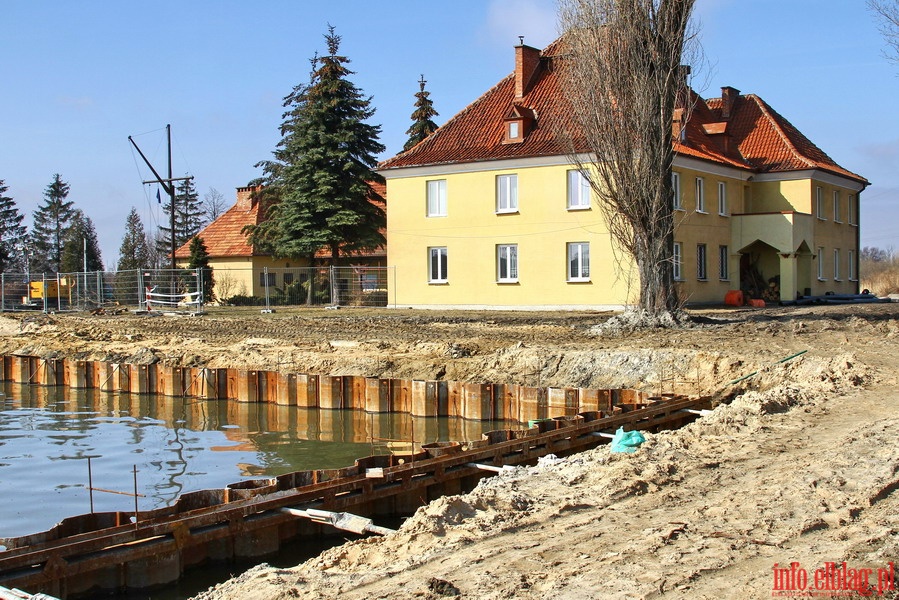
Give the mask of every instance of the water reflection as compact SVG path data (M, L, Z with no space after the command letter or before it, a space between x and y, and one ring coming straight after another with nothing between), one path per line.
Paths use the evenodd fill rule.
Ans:
M92 457L93 487L117 491L123 494L94 492L94 511L134 510L133 467L137 467L137 492L141 511L168 505L184 492L221 487L244 478L269 477L293 471L349 466L358 457L393 449L407 450L414 438L415 445L438 441L479 439L482 432L508 426L508 424L447 419L414 418L408 415L370 415L360 411L322 411L275 405L209 400L184 399L6 384L0 402L0 525L0 537L10 537L45 530L64 517L90 512L87 457Z

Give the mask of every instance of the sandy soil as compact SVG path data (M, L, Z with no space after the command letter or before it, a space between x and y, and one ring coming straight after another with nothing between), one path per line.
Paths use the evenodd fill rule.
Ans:
M203 599L360 598L755 598L772 596L774 568L799 562L813 586L815 571L831 561L854 569L873 568L868 582L876 588L878 571L899 557L899 422L896 389L899 372L899 304L698 311L695 327L669 331L604 333L598 326L608 315L584 313L454 313L298 310L271 315L223 313L196 318L115 316L21 315L0 318L0 344L4 352L102 359L293 369L310 372L568 385L615 386L711 393L722 403L713 412L681 430L651 435L634 455L611 455L607 446L563 460L544 459L538 466L515 469L483 482L471 494L443 498L420 510L393 535L348 543L292 569L256 568L199 596ZM730 381L758 370L759 374L735 385ZM784 363L775 361L804 350L808 353Z

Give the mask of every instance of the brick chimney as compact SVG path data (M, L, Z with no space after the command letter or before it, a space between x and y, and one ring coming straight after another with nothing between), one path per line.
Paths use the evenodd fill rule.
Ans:
M256 203L255 192L262 189L262 186L248 186L246 187L240 187L236 188L236 202L235 207L240 210L250 211Z
M735 103L740 94L738 89L728 86L722 86L721 91L722 103L721 116L724 121L729 120L732 115Z
M540 49L521 44L515 47L515 99L522 99L528 92L536 71L540 63Z

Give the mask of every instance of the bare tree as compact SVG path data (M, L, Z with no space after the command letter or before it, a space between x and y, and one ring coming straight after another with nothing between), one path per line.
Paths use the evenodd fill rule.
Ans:
M570 106L571 124L559 133L572 160L588 178L617 250L634 259L639 277L639 307L647 325L660 325L681 319L681 306L673 276L674 207L672 181L672 164L674 156L672 127L679 95L681 107L689 104L685 70L681 68L686 46L693 36L687 31L694 0L559 0L559 18L568 52L562 61L562 81Z
M224 195L215 188L210 186L208 193L204 194L203 200L201 205L203 210L205 224L211 223L224 213L227 208Z
M889 61L899 64L899 0L868 0L867 4L870 10L874 12L879 22L881 32L889 48L886 54Z

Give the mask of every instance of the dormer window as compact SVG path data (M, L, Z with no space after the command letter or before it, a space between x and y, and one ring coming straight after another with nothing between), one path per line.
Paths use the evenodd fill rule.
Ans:
M524 141L525 137L533 127L534 117L534 113L526 107L515 105L504 120L504 134L503 143L520 143Z

